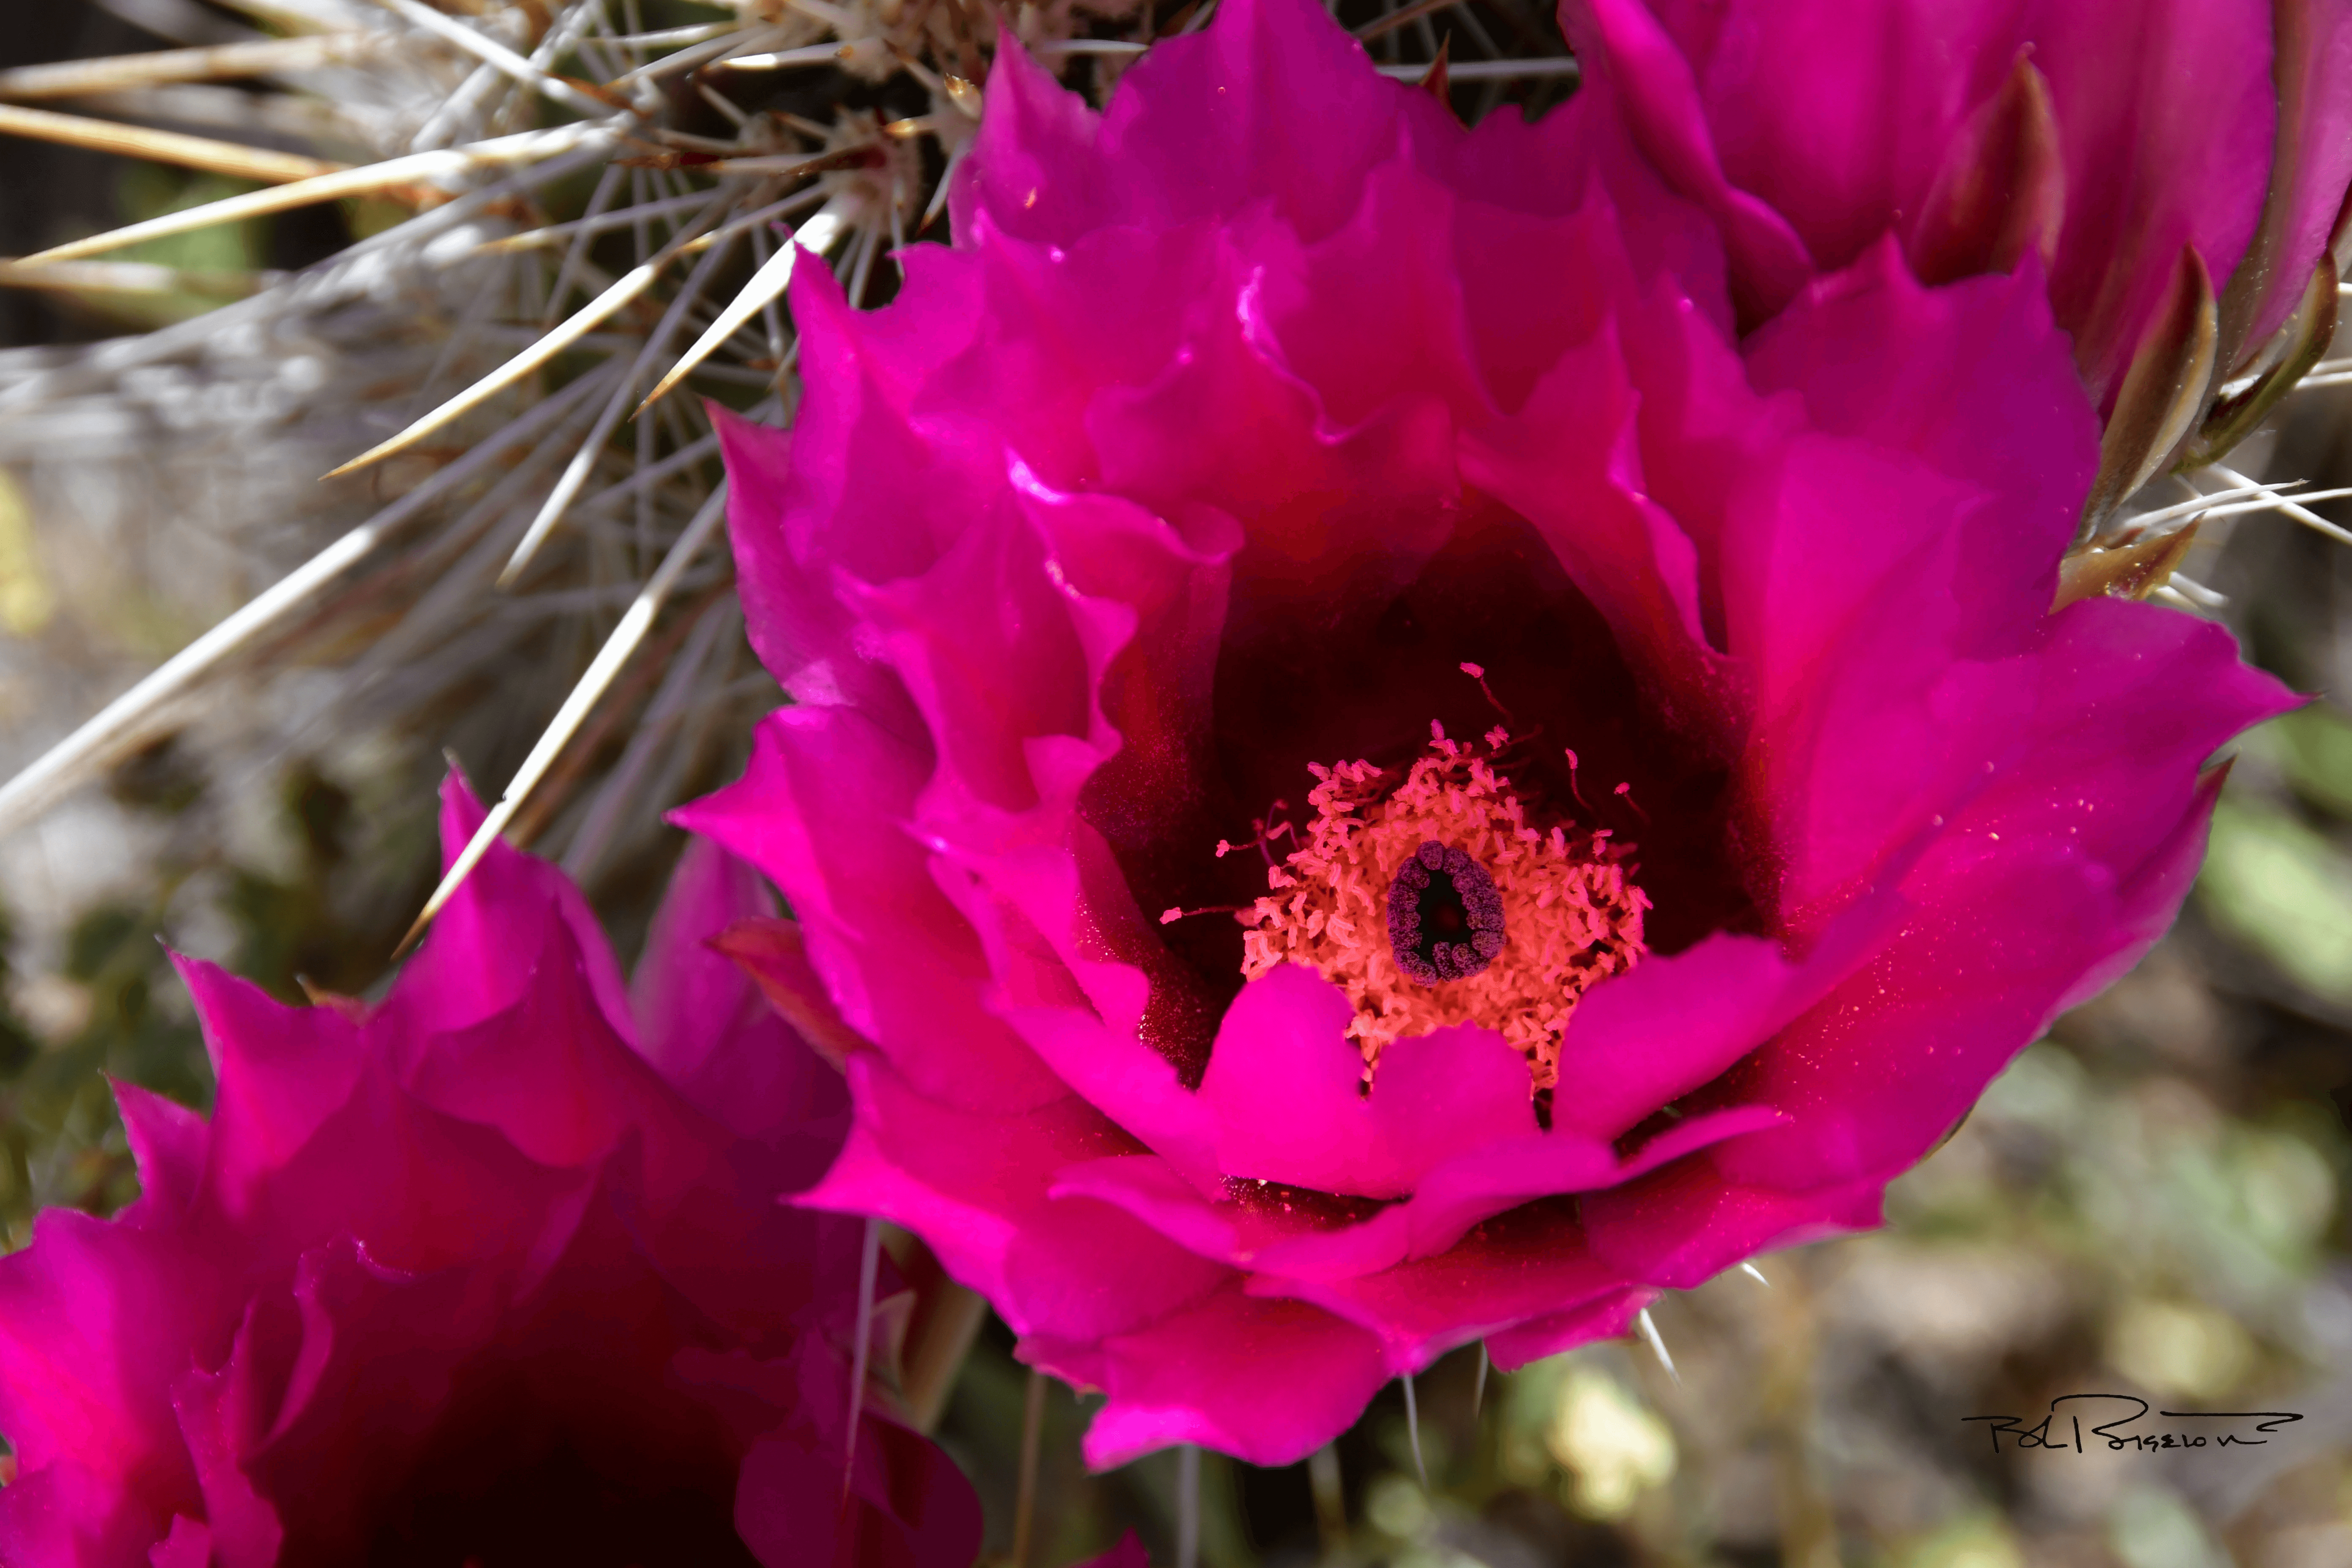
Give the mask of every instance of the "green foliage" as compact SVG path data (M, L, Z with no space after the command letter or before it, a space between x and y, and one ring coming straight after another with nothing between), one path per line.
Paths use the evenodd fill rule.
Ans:
M2329 1002L2352 1005L2352 858L2289 812L2263 801L2230 800L2215 812L2209 857L2199 883L2200 896L2217 925L2264 957L2301 987Z
M43 1048L20 1021L6 1021L24 1047L0 1081L0 1221L11 1247L27 1241L32 1215L39 1207L56 1205L109 1213L137 1194L137 1174L114 1111L107 1079L128 1080L187 1104L208 1105L213 1083L200 1037L165 952L154 939L159 908L110 903L86 913L69 931L59 980L76 988L86 1008L80 1026Z
M178 268L187 275L188 287L173 292L150 294L95 292L80 296L84 306L132 327L155 327L184 321L216 308L242 291L233 286L205 287L212 279L225 279L260 267L268 249L268 220L251 219L143 241L109 253L108 260L147 263ZM127 164L117 184L117 207L125 224L188 209L257 188L254 184L141 161Z
M2344 822L2352 823L2352 719L2326 704L2315 702L2273 721L2265 731L2294 791L2311 805Z

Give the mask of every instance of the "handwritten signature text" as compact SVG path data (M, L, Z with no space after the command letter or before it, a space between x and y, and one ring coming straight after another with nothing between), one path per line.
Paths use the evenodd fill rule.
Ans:
M2155 1411L2159 1419L2182 1426L2163 1428L2137 1426L2152 1410L2147 1400L2121 1394L2074 1394L2053 1399L2049 1412L2038 1421L2013 1415L1970 1415L1962 1420L1985 1424L1995 1453L2003 1452L2004 1436L2013 1449L2064 1450L2074 1452L2215 1448L2265 1445L2279 1429L2304 1418L2300 1414L2276 1411Z

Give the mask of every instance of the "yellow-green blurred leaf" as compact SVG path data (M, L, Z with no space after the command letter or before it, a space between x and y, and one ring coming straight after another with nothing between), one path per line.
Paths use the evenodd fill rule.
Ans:
M2308 802L2339 817L2352 821L2352 720L2325 704L2315 703L2273 721L2279 742L2279 761L2292 786Z
M221 225L121 247L114 256L116 260L147 262L194 274L239 275L259 266L267 243L267 224L257 220ZM133 163L125 169L117 185L117 205L126 222L135 222L201 205L259 187L249 183L152 163ZM91 291L79 296L86 306L103 314L137 324L158 325L188 319L216 308L237 295L191 290L172 293L131 294Z
M2324 837L2275 807L2226 800L2215 812L2209 858L2197 885L2204 905L2217 926L2268 960L2302 986L2325 1000L2352 1004L2352 860Z

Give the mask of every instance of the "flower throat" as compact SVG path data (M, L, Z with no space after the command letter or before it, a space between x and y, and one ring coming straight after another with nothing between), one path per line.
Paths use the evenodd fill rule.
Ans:
M1245 925L1243 974L1252 980L1286 963L1304 963L1344 989L1357 1010L1348 1031L1364 1055L1369 1079L1387 1042L1452 1025L1493 1028L1528 1059L1532 1093L1555 1085L1559 1042L1580 994L1597 981L1632 967L1644 952L1642 921L1650 902L1630 875L1633 847L1603 828L1531 825L1527 805L1494 765L1512 739L1499 725L1483 737L1484 747L1451 741L1433 723L1433 742L1401 777L1364 761L1308 764L1318 782L1307 798L1317 816L1301 829L1302 846L1267 871L1271 891L1236 917Z

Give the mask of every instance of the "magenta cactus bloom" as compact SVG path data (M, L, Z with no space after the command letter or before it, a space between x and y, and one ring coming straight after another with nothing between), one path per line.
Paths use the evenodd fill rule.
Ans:
M1136 1533L1130 1529L1112 1548L1082 1564L1077 1568L1150 1568L1149 1559Z
M1935 281L2011 268L2030 252L2048 269L2053 310L2104 408L2164 307L2185 252L2192 253L2220 300L2224 375L2284 324L2330 247L2352 177L2352 6L2344 0L2030 0L2027 4L1906 0L1863 7L1835 0L1563 0L1562 16L1591 87L1617 100L1640 142L1677 190L1717 216L1727 237L1736 296L1751 321L1769 316L1816 273L1846 267L1891 231L1920 274Z
M54 1209L39 1217L31 1247L0 1261L0 1419L22 1472L0 1495L0 1560L29 1568L251 1568L314 1563L881 1563L965 1568L980 1541L977 1499L936 1447L874 1415L861 1423L855 1469L845 1465L860 1226L777 1203L824 1169L845 1129L843 1087L703 939L761 907L754 876L704 846L679 872L630 994L578 891L550 867L499 847L481 864L383 1004L289 1008L207 964L183 962L218 1073L218 1103L210 1121L131 1086L116 1089L145 1192L112 1222ZM481 811L455 782L445 795L444 844L463 846Z
M822 268L794 278L808 400L791 435L727 422L733 537L753 639L797 701L765 721L746 776L686 818L776 879L799 921L767 983L848 1050L856 1126L813 1204L883 1215L918 1232L1018 1331L1024 1358L1108 1395L1086 1440L1097 1466L1178 1441L1288 1463L1332 1438L1385 1381L1481 1337L1504 1367L1622 1330L1645 1301L1776 1245L1876 1223L1883 1185L1928 1151L2053 1014L2120 973L2171 920L2199 858L2216 745L2290 700L2210 624L2123 600L2052 607L2056 573L2095 464L2096 426L2037 267L1926 288L1890 243L1802 290L1769 328L1739 344L1716 226L1640 156L1604 95L1465 131L1433 95L1384 81L1313 0L1228 0L1202 33L1157 46L1098 118L1008 44L953 205L958 246L914 247L897 302L854 314Z

